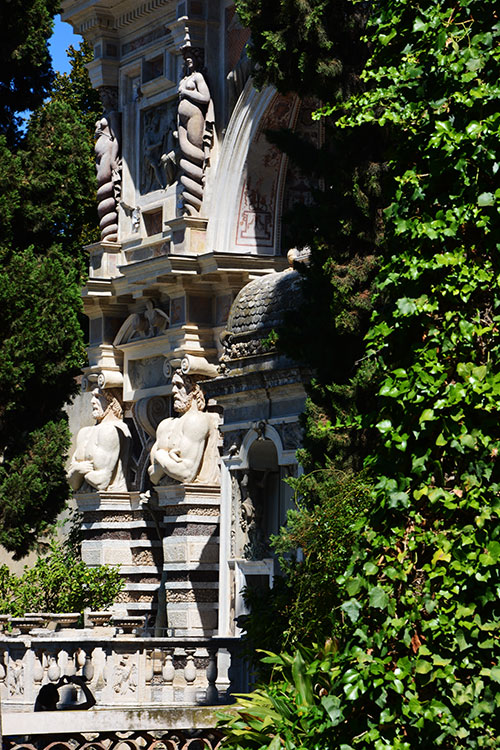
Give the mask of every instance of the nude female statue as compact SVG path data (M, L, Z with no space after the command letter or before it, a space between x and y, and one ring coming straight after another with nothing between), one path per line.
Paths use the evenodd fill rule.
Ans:
M180 163L181 173L180 180L183 186L184 211L189 215L197 214L200 210L203 194L205 168L207 164L213 137L214 116L213 105L209 88L201 69L201 50L187 46L183 50L185 75L180 82L178 92L179 97L178 114L178 136L181 155Z
M121 177L120 170L118 120L117 113L111 113L102 116L96 123L95 130L95 154L97 185L98 213L102 240L117 241L118 231L117 194Z

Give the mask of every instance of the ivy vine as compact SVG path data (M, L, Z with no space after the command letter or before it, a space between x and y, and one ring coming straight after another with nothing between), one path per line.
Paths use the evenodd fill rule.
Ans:
M375 281L373 317L357 378L366 366L376 384L377 398L348 425L371 436L372 449L366 463L375 479L376 508L359 530L347 570L337 579L338 601L333 614L346 624L339 640L313 649L299 648L295 654L267 655L275 668L274 679L244 702L241 711L226 723L229 748L337 748L351 750L362 748L497 748L496 714L500 707L500 456L500 198L498 145L500 141L500 26L496 4L489 0L389 0L372 5L365 36L371 53L362 75L365 90L319 111L317 117L335 117L335 128L362 128L368 124L383 131L387 163L385 229L380 270ZM327 428L334 433L347 428L341 418Z

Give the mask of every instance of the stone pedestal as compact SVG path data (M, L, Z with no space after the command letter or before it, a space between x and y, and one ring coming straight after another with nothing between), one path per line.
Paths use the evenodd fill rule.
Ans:
M184 216L166 221L167 235L170 241L170 252L182 255L198 255L203 254L206 250L206 235L207 219L196 216Z
M75 494L78 510L83 513L82 534L82 559L90 566L102 564L120 565L120 572L126 582L114 608L130 615L139 614L152 615L156 609L158 592L161 575L161 544L155 522L143 507L138 492L90 492Z
M160 507L164 510L163 525L164 530L163 547L164 564L163 571L166 605L166 627L170 635L181 636L211 637L218 629L218 598L220 486L196 484L175 484L156 487Z

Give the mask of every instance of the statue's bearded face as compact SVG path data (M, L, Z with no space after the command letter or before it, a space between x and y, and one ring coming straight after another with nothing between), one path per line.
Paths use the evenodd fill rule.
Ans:
M192 394L188 393L184 380L178 375L174 375L172 379L172 390L174 410L181 414L185 413L189 408L192 400Z
M92 414L93 418L99 422L103 417L108 404L107 400L100 390L97 388L92 391L91 407L92 409Z

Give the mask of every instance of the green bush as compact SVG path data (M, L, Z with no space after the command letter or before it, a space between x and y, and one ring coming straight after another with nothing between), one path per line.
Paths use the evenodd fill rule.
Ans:
M24 573L19 576L12 574L6 565L0 566L0 613L21 616L28 612L49 612L54 613L81 612L88 607L94 610L106 608L114 602L123 585L118 566L105 565L89 567L81 560L72 545L51 540L46 554L40 555L32 567L25 566Z
M344 570L350 556L354 538L363 525L365 516L372 503L372 486L364 476L338 471L331 467L289 480L300 499L296 509L289 511L286 524L271 541L283 575L276 577L273 588L269 591L247 590L246 599L251 613L242 620L246 635L246 652L255 662L255 649L273 650L294 647L298 643L308 646L327 639L341 627L341 621L331 616L339 595L336 579Z

